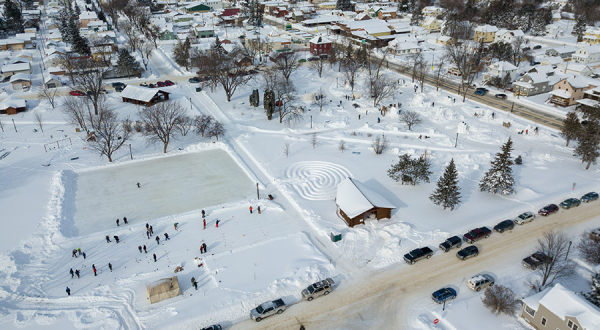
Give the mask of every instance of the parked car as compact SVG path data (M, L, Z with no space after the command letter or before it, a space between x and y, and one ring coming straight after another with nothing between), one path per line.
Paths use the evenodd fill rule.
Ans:
M464 235L464 239L467 243L471 243L471 244L479 240L484 238L488 238L491 234L491 230L486 227L480 227L482 228L477 228L472 230L465 234Z
M152 83L147 86L150 88L155 88L159 87L155 84Z
M482 289L493 286L494 284L494 280L492 276L488 274L479 274L467 280L467 286L471 289L478 292Z
M523 259L522 262L523 266L524 266L533 270L537 269L545 263L551 261L551 258L541 252L536 252L530 256Z
M216 325L212 325L208 327L203 328L200 330L222 330L222 329L221 325L217 324Z
M576 207L580 205L581 203L581 201L579 199L575 198L569 198L560 203L560 206L565 209L568 209L572 207Z
M538 49L541 49L543 47L540 45L536 45L532 48L536 50Z
M440 304L447 300L456 298L457 294L455 290L451 288L442 288L432 293L432 297L433 301L439 304Z
M422 259L425 258L429 259L433 255L433 251L428 247L425 247L421 248L415 249L404 255L404 259L407 263L412 264L413 264Z
M471 245L457 252L457 254L456 254L459 259L464 260L477 256L479 253L478 249L475 245Z
M257 322L259 322L263 319L270 316L283 313L287 307L282 299L277 299L275 300L266 302L251 310L250 317Z
M496 94L495 97L498 98L503 99L507 99L507 95L505 94Z
M166 87L167 85L163 82L160 81L155 84L159 87Z
M536 215L531 212L528 211L521 214L516 218L514 220L515 223L521 225L527 222L533 221Z
M200 81L201 80L197 77L193 77L188 79L189 83L199 83Z
M117 92L121 92L125 89L126 85L122 86L119 86L115 87L115 91Z
M484 96L486 93L486 91L484 90L476 90L474 93L478 95Z
M461 238L457 236L454 236L449 238L444 242L439 245L439 248L445 252L447 252L452 249L455 248L459 248L462 246L462 242Z
M166 86L171 86L175 85L175 83L169 80L165 80L164 82Z
M146 87L150 86L146 83L140 83L139 86Z
M332 290L332 286L334 282L331 278L327 278L327 279L314 283L309 286L301 291L303 298L308 301L312 301L315 298L324 295L328 295Z
M124 88L125 84L121 82L113 82L112 85L112 87L117 88L115 87L123 86Z
M553 213L555 213L559 211L559 209L557 205L553 204L549 204L538 211L538 215L539 214L543 216L547 216Z
M506 230L511 230L514 228L515 224L514 220L508 219L497 224L494 228L494 230L500 233L502 233Z
M581 201L585 202L587 203L591 201L598 200L599 196L598 193L594 192L590 192L581 197Z
M70 90L69 95L74 96L86 96L84 95L86 94L81 91L71 91Z

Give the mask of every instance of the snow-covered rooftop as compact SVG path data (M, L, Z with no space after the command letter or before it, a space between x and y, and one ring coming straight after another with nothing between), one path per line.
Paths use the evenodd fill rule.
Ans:
M160 91L162 90L154 88L150 88L132 85L130 84L125 87L125 88L120 94L121 97L147 102L151 101L154 96Z
M344 211L348 217L352 218L375 207L386 208L395 208L395 206L378 193L368 188L360 182L351 178L347 178L337 186L336 204Z

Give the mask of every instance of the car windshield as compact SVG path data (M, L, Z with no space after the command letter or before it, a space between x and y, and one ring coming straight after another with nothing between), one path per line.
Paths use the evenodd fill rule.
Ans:
M308 292L312 294L313 292L314 294L315 289L313 285L310 285L308 288Z
M256 309L256 311L260 314L262 314L264 311L263 307L261 306L263 305L259 305Z
M475 232L473 231L469 231L468 234L472 236L475 236Z

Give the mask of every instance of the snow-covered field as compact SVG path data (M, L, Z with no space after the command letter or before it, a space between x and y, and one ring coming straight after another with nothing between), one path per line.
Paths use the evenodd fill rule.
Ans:
M409 79L387 72L393 78L406 80L384 104L402 103L401 110L416 110L425 120L410 131L400 122L395 107L383 117L369 99L346 100L344 96L353 93L335 67L325 69L322 79L306 64L291 76L300 95L298 103L307 109L300 120L289 125L267 120L262 107L248 107L250 90L261 87L260 77L239 89L228 104L222 91L196 93L188 83L166 88L192 115L210 114L227 126L225 139L216 143L192 134L171 143L165 156L160 145L147 145L141 134L134 134L131 142L134 160L130 160L129 147L118 151L112 165L85 146L84 133L75 133L58 110L43 101L31 100L27 107L44 114L44 133L35 125L31 111L10 117L0 117L5 131L0 133L0 155L11 152L0 160L0 231L5 234L0 242L0 327L36 329L194 329L218 322L227 328L246 320L250 309L269 299L282 297L289 304L298 303L302 287L329 276L348 287L374 273L405 267L402 255L417 246L435 247L445 238L479 226L490 226L525 211L536 211L546 204L600 189L600 178L596 165L587 172L553 129L542 127L537 135L532 133L537 124L512 116L509 130L501 125L509 116L471 101L453 103L454 96L425 85L425 92L415 93ZM477 294L465 294L443 311L429 299L430 292L423 292L416 306L421 309L397 326L413 329L468 329L464 322L473 313L486 320L486 329L524 329L515 316L495 317L483 308ZM350 228L336 215L335 197L337 185L347 177L355 178L396 205L391 218ZM513 156L522 155L523 165L514 167L517 194L502 197L478 191L478 184L490 161L510 136L514 142ZM389 179L385 171L404 153L416 156L426 153L432 162L432 182L404 186ZM452 212L432 204L428 197L451 158L457 164L463 202ZM176 266L184 268L177 274L183 295L150 306L146 298L145 284L173 275ZM526 294L524 270L518 263L504 263L484 269L497 275L498 283L512 283L516 293ZM163 43L153 56L150 79L163 74L186 75L167 55L173 44ZM331 102L322 110L301 98L322 88ZM107 94L121 117L135 117L136 106L121 103L116 93ZM381 156L371 150L373 137L384 135L391 145ZM573 290L584 290L589 272L582 271L568 280ZM146 222L152 225L161 242L146 238ZM81 248L87 259L71 257L72 248ZM573 234L600 223L597 219L577 228ZM343 241L331 243L329 234L342 233ZM70 277L69 268L82 270L80 279ZM105 235L120 237L120 244L106 242ZM363 74L354 90L365 91ZM209 253L200 255L199 245L205 241ZM190 277L198 278L199 290L192 288ZM337 146L344 139L347 149L342 153ZM200 210L207 211L205 230ZM291 151L287 157L283 149L287 143ZM436 317L443 320L437 326L431 323ZM91 272L92 263L98 270L98 277ZM148 254L137 250L146 244ZM64 291L67 286L72 290L69 298ZM265 198L268 193L276 197L271 201ZM531 134L516 134L526 128ZM260 200L255 196L259 182ZM451 285L464 284L460 278ZM312 146L313 133L318 143Z

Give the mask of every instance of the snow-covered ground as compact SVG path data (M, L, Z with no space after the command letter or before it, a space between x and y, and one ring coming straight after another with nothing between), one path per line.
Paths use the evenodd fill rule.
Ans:
M192 329L220 322L225 328L246 319L250 309L267 300L282 297L289 305L299 301L301 288L328 276L348 286L372 273L405 267L401 256L417 246L435 247L445 238L479 226L490 226L525 211L536 211L545 204L600 189L600 179L596 165L587 172L553 129L540 126L539 134L532 133L536 124L511 115L511 129L501 126L508 115L469 101L453 103L453 95L426 85L424 92L415 93L409 79L387 72L391 77L407 79L384 104L402 103L401 110L416 110L425 120L408 132L394 107L383 117L367 98L348 102L343 96L353 93L335 67L326 69L321 79L306 63L291 77L300 95L298 103L308 109L299 121L286 124L267 120L262 107L250 108L247 97L255 87L263 91L259 78L240 88L229 103L222 91L197 93L187 82L165 89L193 115L210 114L227 126L226 139L215 143L191 133L171 143L165 156L160 145L147 145L142 135L135 133L131 141L134 161L127 148L117 151L112 165L85 146L84 135L68 125L58 109L53 109L44 101L30 100L28 107L44 115L44 133L34 123L32 110L12 117L0 116L4 129L0 134L0 156L10 151L0 162L0 230L5 234L0 243L0 321L1 328L96 329ZM489 329L523 329L516 317L495 317L482 307L478 294L465 294L444 311L430 301L430 292L422 292L416 305L421 309L397 327L409 325L411 329L468 329L464 322L473 312L486 321ZM385 197L397 207L389 220L367 221L365 225L348 228L336 214L335 195L337 183L351 176ZM478 184L490 161L510 135L514 142L513 156L522 155L523 165L514 167L517 194L506 197L479 192ZM387 177L386 170L404 153L416 156L426 153L432 162L432 182L403 186ZM451 158L457 165L463 202L452 212L432 204L428 197ZM177 274L183 295L152 305L146 300L145 285ZM517 263L503 263L482 269L496 274L498 283L512 283L517 294L527 294L523 268ZM181 77L186 74L168 57L172 44L163 42L152 58L149 79L167 74ZM136 117L137 106L122 103L115 92L107 95L122 119ZM330 102L323 110L301 98L322 88ZM373 138L384 134L391 146L380 156L370 149ZM589 274L582 271L571 279L573 290L582 290ZM146 238L146 222L152 225L161 242ZM80 248L87 253L86 259L71 257L72 248ZM82 279L70 279L69 268L82 270ZM342 242L331 243L329 234L342 233ZM105 242L105 236L119 235L120 244ZM128 217L130 224L116 227L116 218ZM354 90L365 91L363 73ZM208 255L198 252L202 241L208 245ZM207 211L207 228L202 225L201 209ZM576 230L600 225L598 218ZM199 290L195 292L189 279L198 278ZM341 153L337 146L343 139L348 149ZM94 278L90 265L95 264L99 274ZM259 183L260 200L255 195L255 183ZM288 157L283 150L287 143L291 147ZM67 285L73 292L69 298L64 291ZM173 273L176 266L183 266L183 272ZM314 133L318 143L313 147L311 141ZM137 251L144 244L148 254ZM515 134L525 128L530 134ZM265 198L268 193L276 198L271 201ZM164 232L172 238L164 242ZM443 320L433 326L434 318Z

